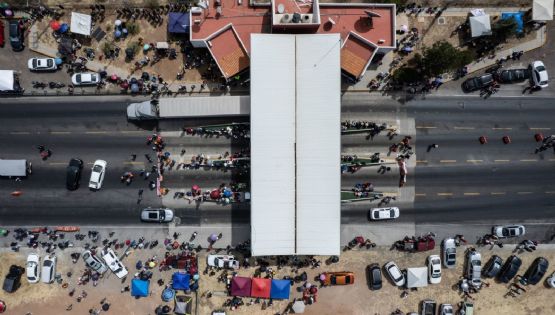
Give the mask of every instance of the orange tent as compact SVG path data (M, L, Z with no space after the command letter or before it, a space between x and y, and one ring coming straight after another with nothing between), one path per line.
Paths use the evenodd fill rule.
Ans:
M251 296L254 297L266 298L270 298L271 283L271 279L259 278L254 278L252 279L251 290Z

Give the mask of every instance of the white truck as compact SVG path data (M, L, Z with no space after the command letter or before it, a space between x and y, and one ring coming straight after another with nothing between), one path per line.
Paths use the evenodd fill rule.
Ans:
M32 163L24 159L14 160L0 159L0 177L10 177L8 178L17 177L25 177L32 173Z
M152 120L170 118L197 118L220 117L249 116L250 112L250 96L227 96L205 97L199 96L197 97L185 97L165 98L137 103L131 103L127 108L127 114L128 120Z

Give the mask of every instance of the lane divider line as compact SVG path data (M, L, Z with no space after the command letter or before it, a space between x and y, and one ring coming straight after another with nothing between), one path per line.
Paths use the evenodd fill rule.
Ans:
M534 192L517 192L517 194L531 194Z
M544 193L549 194L555 194L555 191L547 191Z
M63 165L67 163L62 162L50 162L47 164L52 165Z
M50 134L69 134L72 132L66 131L51 131Z
M415 196L422 197L422 196L426 196L426 193L415 193Z
M428 161L426 160L417 160L416 163L428 163Z
M494 160L494 162L510 162L510 160Z
M123 162L123 164L138 165L143 165L146 163L144 162L130 161L127 161Z
M539 160L531 159L522 159L519 161L524 162L536 162Z
M492 130L512 130L512 128L508 127L493 127Z
M440 160L440 163L455 163L458 161L456 160Z
M135 130L136 131L128 130L121 130L120 133L146 133L145 131Z
M88 134L105 134L108 132L106 131L88 131L84 133Z
M531 127L528 129L533 130L549 130L552 128L546 127Z
M9 132L9 134L14 135L23 135L30 134L30 132L20 131L22 132Z
M463 130L472 130L476 128L474 127L461 127L455 126L454 129Z
M454 194L452 193L437 193L438 196L451 196Z
M464 193L464 195L472 196L476 196L481 194L478 192L467 192L469 193Z
M417 126L414 128L419 129L435 129L438 127L434 126Z
M504 195L507 193L505 192L492 192L489 194L494 195Z
M479 163L483 162L483 160L467 160L468 163Z

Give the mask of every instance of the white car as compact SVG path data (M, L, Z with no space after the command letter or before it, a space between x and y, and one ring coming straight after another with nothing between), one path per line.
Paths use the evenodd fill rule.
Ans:
M542 61L535 61L529 65L532 70L532 80L534 84L535 85L544 88L548 87L548 74L546 70L545 66Z
M370 219L373 220L379 220L394 219L399 217L399 208L395 207L390 207L386 208L373 208L370 212Z
M57 66L54 58L32 58L28 60L28 66L29 70L36 71L48 71L57 70Z
M128 273L127 269L126 268L117 257L113 251L113 250L109 248L106 248L102 250L102 258L110 269L111 271L115 273L117 277L121 279L121 278L125 277Z
M239 263L235 258L233 255L209 255L207 258L207 263L209 266L222 268L229 269L238 269L239 267Z
M40 276L40 258L36 253L32 253L28 255L26 265L26 273L27 279L29 283L35 283L39 282Z
M100 75L97 73L78 73L73 75L71 79L73 84L77 86L78 85L95 85L99 83L100 81Z
M513 225L509 226L494 226L492 229L492 234L500 238L516 237L523 236L525 233L525 227L522 225Z
M404 275L396 264L392 261L386 263L384 267L387 272L389 276L396 286L401 286L405 285L405 277Z
M104 274L108 269L105 264L101 261L88 250L86 250L82 255L83 260L84 260L86 265L91 269L101 274Z
M442 252L443 256L443 263L446 268L454 268L456 265L456 244L454 239L452 238L448 238L443 240Z
M44 283L52 283L54 280L56 272L56 260L57 262L56 256L50 256L50 255L45 257L42 268L41 277L41 281Z
M439 311L439 315L454 315L454 313L453 306L450 304L441 304L440 307Z
M441 260L439 255L430 255L428 258L428 264L429 282L432 284L439 284L441 281Z
M93 189L98 190L101 188L104 177L107 164L107 162L103 160L96 160L92 168L92 171L89 183L89 188Z
M141 220L145 222L166 222L164 223L170 222L173 220L174 216L173 210L166 208L147 208L142 210L141 215Z

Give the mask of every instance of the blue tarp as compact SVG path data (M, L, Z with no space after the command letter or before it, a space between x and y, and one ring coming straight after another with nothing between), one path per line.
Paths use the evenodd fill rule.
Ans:
M189 33L190 23L189 13L171 12L170 12L169 15L168 28L168 32L171 33Z
M147 297L149 294L149 281L147 280L136 279L132 279L131 284L131 295L137 297Z
M290 280L279 280L273 279L271 283L271 285L270 298L275 299L289 299L290 294L290 290L291 284Z
M175 290L189 290L190 288L189 284L190 280L190 275L186 273L176 272L175 272L172 277L172 288Z
M513 17L517 23L517 31L518 33L522 33L523 31L523 18L524 12L510 12L506 13L502 13L501 18L501 20L505 20L510 18Z

